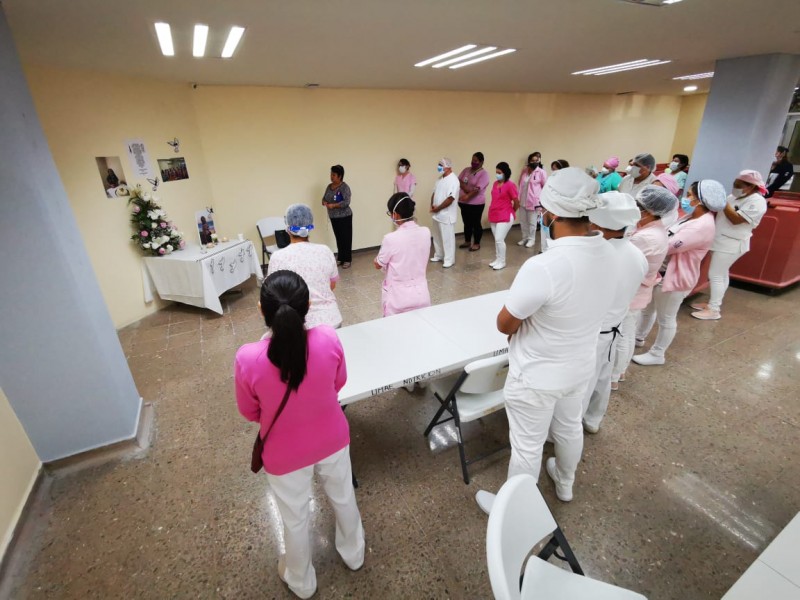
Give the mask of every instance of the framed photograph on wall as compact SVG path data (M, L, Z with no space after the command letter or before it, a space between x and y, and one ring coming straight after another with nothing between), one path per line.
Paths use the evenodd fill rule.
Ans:
M101 179L106 198L126 197L130 196L130 193L122 166L120 158L116 156L114 157L96 157L96 163Z
M163 183L188 179L189 177L184 157L175 157L177 158L161 159L157 160Z

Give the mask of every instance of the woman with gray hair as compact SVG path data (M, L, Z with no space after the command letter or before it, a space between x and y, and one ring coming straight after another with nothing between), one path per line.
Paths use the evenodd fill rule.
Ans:
M274 253L270 258L268 269L268 275L280 270L287 270L297 273L305 281L310 293L310 308L305 320L307 329L323 323L337 329L342 323L342 317L333 291L339 278L336 260L332 251L326 245L311 243L308 235L314 228L312 210L305 204L293 204L288 207L285 214L286 230L290 237L290 245Z

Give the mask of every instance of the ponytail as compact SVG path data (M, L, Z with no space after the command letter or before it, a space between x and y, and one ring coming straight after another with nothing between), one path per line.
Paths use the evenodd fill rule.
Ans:
M300 276L291 271L281 270L273 273L265 280L261 290L261 302L266 324L272 331L272 336L267 353L268 360L279 369L281 380L287 383L291 389L296 390L304 379L307 369L307 334L305 328L305 317L308 311L309 301L308 287Z

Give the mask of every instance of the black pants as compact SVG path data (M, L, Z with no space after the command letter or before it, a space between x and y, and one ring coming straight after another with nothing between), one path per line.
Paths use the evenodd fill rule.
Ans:
M482 237L483 231L481 219L486 204L474 205L459 203L464 227L465 243L470 243L473 239L475 245L479 245Z
M352 263L352 214L351 216L330 219L336 240L337 250L337 261L345 263Z

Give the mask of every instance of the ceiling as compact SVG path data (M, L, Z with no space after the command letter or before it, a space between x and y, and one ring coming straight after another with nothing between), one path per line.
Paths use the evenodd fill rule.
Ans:
M673 81L671 77L713 70L716 59L772 53L800 53L800 0L689 0L659 8L631 4L616 0L305 0L1 0L23 62L209 85L302 86L313 81L323 87L519 92L543 92L681 94L687 82ZM518 48L513 54L457 70L412 67L414 63L468 43ZM210 25L208 49L218 55L231 24L248 28L233 60L214 58L195 59L191 55L191 36L195 22ZM671 60L670 64L604 76L571 76L571 72L643 58ZM162 20L171 23L177 56L161 56L152 23ZM708 90L710 80L696 81L700 92Z

